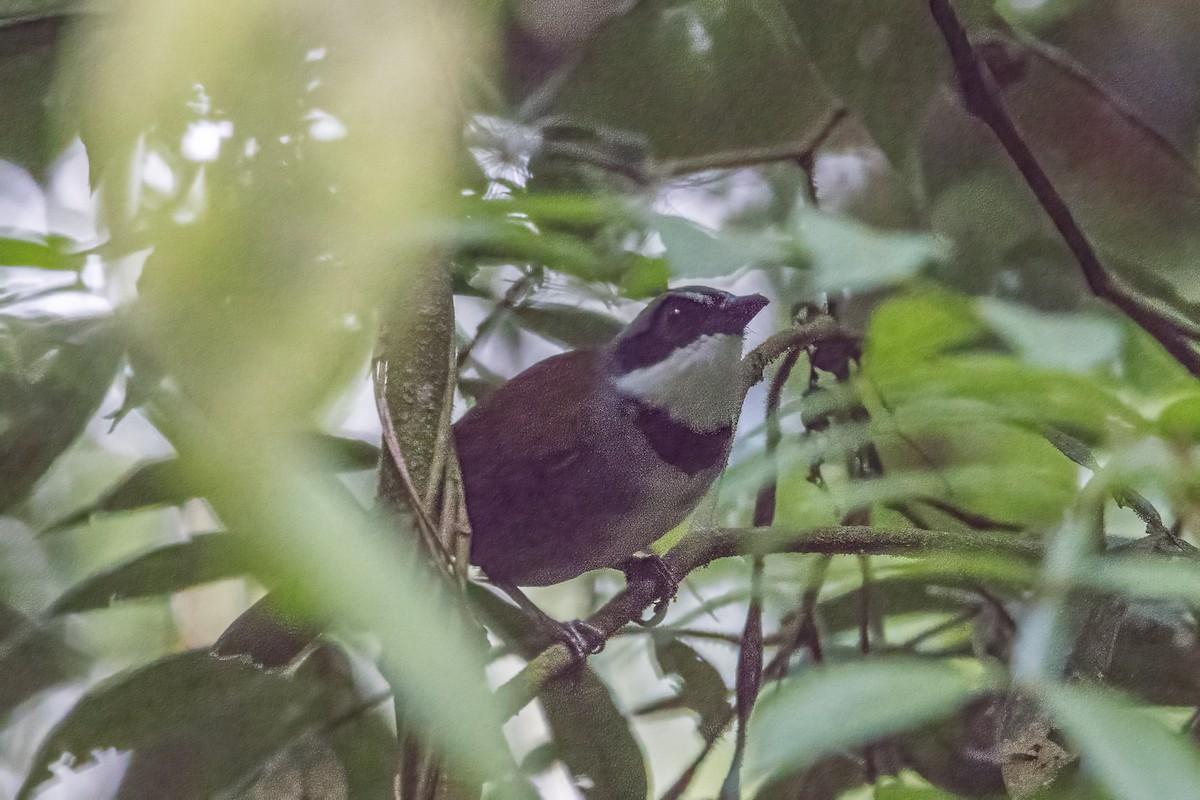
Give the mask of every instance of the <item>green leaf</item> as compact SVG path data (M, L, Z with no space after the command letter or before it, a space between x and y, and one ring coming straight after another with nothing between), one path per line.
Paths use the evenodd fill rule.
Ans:
M744 777L746 787L756 787L775 777L805 769L826 755L857 746L947 716L986 688L988 682L978 669L946 662L882 659L817 667L781 683L777 689L764 691L750 721Z
M802 207L798 211L796 222L796 235L805 248L816 276L818 289L829 292L858 291L891 285L912 277L926 267L947 257L947 247L931 234L876 230L850 218L827 214Z
M93 749L140 749L186 742L201 769L190 771L192 797L208 797L247 774L325 715L326 691L321 680L303 670L292 677L270 672L236 661L220 661L204 651L191 651L167 657L141 668L119 674L93 687L51 732L40 747L17 799L29 798L36 787L49 777L47 768L65 753L84 760Z
M942 290L924 289L916 292L889 299L874 310L866 336L864 362L873 368L901 373L933 356L979 341L985 331L968 298Z
M527 221L516 219L474 221L454 226L444 235L460 247L464 258L487 259L503 262L522 262L538 264L588 280L599 280L609 277L613 270L600 256L590 243L574 235L553 230L532 230Z
M94 502L47 527L43 533L54 532L87 522L93 515L139 511L168 506L179 506L199 495L188 475L187 466L174 458L139 465ZM378 465L379 450L376 446L357 439L313 432L306 434L304 443L312 450L323 465L336 472L373 469Z
M0 719L9 713L13 708L39 691L66 680L84 666L84 656L66 643L61 626L50 624L36 624L14 609L0 602Z
M1180 444L1190 445L1200 441L1200 392L1183 397L1165 407L1160 413L1155 426L1161 435Z
M973 413L982 421L1004 422L1038 431L1048 424L1092 444L1121 429L1143 430L1147 424L1139 413L1115 394L1110 380L1027 365L1013 357L985 351L955 353L985 343L986 331L971 300L944 292L924 291L885 302L874 312L869 326L863 364L873 392L878 392L885 404L876 415L907 416L920 427L937 428L953 418L970 425ZM898 420L901 432L907 425Z
M160 547L92 575L70 588L53 603L49 610L50 614L64 614L104 608L117 601L176 592L192 586L248 573L252 566L244 545L233 533L201 534L187 542Z
M624 326L623 322L606 313L567 305L546 303L542 304L524 304L513 309L512 314L522 327L538 335L572 349L597 347L610 341Z
M145 464L136 468L94 502L47 527L45 533L54 532L87 522L94 514L128 512L183 504L198 495L190 485L186 467L173 458Z
M645 759L639 744L630 731L629 722L616 707L607 688L591 668L570 671L556 679L539 694L554 741L554 752L565 763L577 780L583 795L590 800L624 800L646 797L648 789Z
M1053 28L1055 24L1079 12L1081 5L1086 7L1088 0L1050 0L1049 2L1029 3L1022 0L996 0L995 9L1000 16L1012 25L1036 32L1044 32Z
M1112 694L1089 688L1048 684L1038 688L1038 696L1064 732L1080 749L1084 766L1113 796L1126 800L1154 800L1200 796L1200 763L1194 745L1142 710Z
M528 192L501 199L486 199L476 196L464 199L466 216L484 218L501 216L515 219L526 218L540 229L550 228L583 236L588 236L607 226L632 221L633 214L626 199L619 195L593 194L581 192Z
M893 616L918 613L934 614L938 613L949 614L963 610L962 595L944 590L948 583L932 583L927 577L914 579L901 576L880 578L872 583L869 592L872 603L878 603L882 613ZM819 617L827 631L834 632L853 629L859 624L863 606L863 588L858 588L822 599L818 605Z
M538 692L552 733L551 752L581 781L580 788L584 796L596 800L607 799L644 798L649 790L644 756L629 727L629 722L616 706L606 686L591 667L586 665L567 672L546 683ZM473 584L469 589L472 602L486 616L488 623L514 644L524 657L532 658L551 642L546 631L523 612L482 587Z
M631 253L628 267L624 270L620 284L620 290L623 296L633 299L645 299L653 297L666 291L672 273L666 259L646 257Z
M865 126L896 169L911 179L916 178L915 147L929 103L940 87L946 68L945 48L925 4L908 0L846 0L833 5L813 0L784 0L784 4L821 75Z
M936 402L904 401L888 392L884 398L894 405L892 415L872 425L876 444L888 472L881 479L849 486L844 503L877 496L895 500L934 498L988 518L1014 524L1050 523L1058 519L1077 491L1078 468L1039 434L1009 423L996 421L992 409L976 406L974 402ZM986 380L967 388L966 378L963 385L957 383L945 393L985 392ZM1053 409L1021 408L1012 413L1032 415Z
M1150 397L1162 397L1178 391L1192 391L1195 387L1195 378L1156 341L1147 333L1132 322L1127 322L1124 326L1121 373L1131 387Z
M661 674L677 678L680 684L678 698L680 704L696 713L699 721L699 733L704 740L711 744L723 733L732 716L732 709L728 700L729 690L719 672L691 647L677 638L655 636L653 641L655 658Z
M380 452L377 446L357 438L336 436L323 433L309 433L312 444L319 454L328 460L331 468L337 471L355 471L377 469Z
M1087 372L1114 364L1119 357L1122 347L1122 330L1118 320L1108 315L1082 312L1066 313L1039 312L1021 305L992 298L979 298L978 305L980 316L1024 362L1033 366L1075 372Z
M778 262L786 256L785 242L778 237L766 233L712 232L685 218L666 215L655 215L648 222L650 228L658 232L666 249L664 257L670 266L672 275L678 278L710 278L729 275L741 269L763 262Z
M30 19L41 14L33 8L12 9L12 16L26 20L5 26L0 18L0 107L5 111L0 117L0 159L14 162L38 176L56 155L55 148L63 141L55 132L47 101L53 87L60 35L64 22L64 18L47 16L39 19Z
M73 443L101 403L116 372L122 352L121 341L112 318L21 317L0 314L0 511L20 501L63 451Z
M64 251L65 240L60 237L16 236L0 237L0 266L22 266L56 270L68 269L75 270L83 266L83 258L79 256L69 256Z
M605 25L586 45L577 63L541 110L544 116L595 128L631 131L645 138L664 171L677 173L715 166L798 154L807 149L825 128L834 110L834 101L812 65L779 0L757 0L736 6L715 0L649 0Z
M1195 559L1171 559L1141 555L1093 557L1074 564L1071 577L1081 585L1096 589L1118 593L1127 597L1175 600L1200 605L1200 566Z

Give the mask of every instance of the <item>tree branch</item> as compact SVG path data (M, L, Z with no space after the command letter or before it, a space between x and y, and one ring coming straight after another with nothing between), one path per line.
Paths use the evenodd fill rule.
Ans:
M1004 535L973 531L964 533L921 530L916 528L887 529L858 526L844 526L800 531L776 528L694 530L663 557L675 575L682 577L720 558L742 555L766 555L778 553L805 553L871 555L910 555L942 552L991 553L1026 560L1036 559L1041 553L1041 544ZM566 646L560 643L546 648L519 673L497 691L503 709L513 715L531 701L546 683L570 669L576 662ZM642 614L657 598L657 586L653 579L635 580L586 620L607 639Z
M751 351L742 361L743 379L747 388L756 384L762 380L765 369L771 363L787 353L805 348L823 339L835 337L849 337L853 335L840 328L832 318L827 315L821 315L809 322L789 328L774 334Z
M967 110L992 130L1076 260L1092 293L1110 302L1157 340L1175 359L1195 376L1200 378L1200 355L1193 346L1195 339L1177 319L1119 283L1104 267L1091 243L1006 110L997 87L973 46L950 0L929 0L930 9L950 52Z

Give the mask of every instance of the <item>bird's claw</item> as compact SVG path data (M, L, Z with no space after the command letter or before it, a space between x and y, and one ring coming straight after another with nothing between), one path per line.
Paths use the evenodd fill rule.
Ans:
M568 649L577 663L583 663L588 656L601 652L606 644L606 638L602 631L585 621L576 619L568 622L558 624L558 637Z
M653 614L647 619L639 619L635 622L644 627L654 627L661 623L666 616L668 605L678 591L679 581L665 560L656 554L632 556L620 565L628 582L647 579L653 581L655 586L654 607Z

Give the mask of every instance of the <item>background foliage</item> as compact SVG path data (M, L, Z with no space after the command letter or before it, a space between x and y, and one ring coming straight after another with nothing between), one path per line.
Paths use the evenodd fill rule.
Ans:
M1200 21L1190 0L744 0L641 0L622 4L516 0L485 8L429 3L0 1L0 797L499 797L680 798L1180 798L1200 796L1196 525L1200 508L1200 279ZM730 468L707 503L656 548L692 570L658 628L624 625L643 610L615 573L592 573L533 596L562 619L595 613L619 627L604 651L571 672L523 616L466 575L454 558L454 464L445 446L448 421L516 372L553 352L605 342L651 296L677 281L770 294L751 344L820 308L846 332L784 360L748 398ZM213 641L265 588L331 632L284 670L210 656Z

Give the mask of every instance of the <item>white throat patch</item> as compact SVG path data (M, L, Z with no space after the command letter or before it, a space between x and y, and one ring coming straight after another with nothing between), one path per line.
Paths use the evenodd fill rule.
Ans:
M728 425L738 413L743 400L740 365L743 338L729 334L715 334L701 337L685 347L677 349L661 362L634 370L618 378L617 387L620 391L666 412L675 420L686 424L696 431L709 431Z

